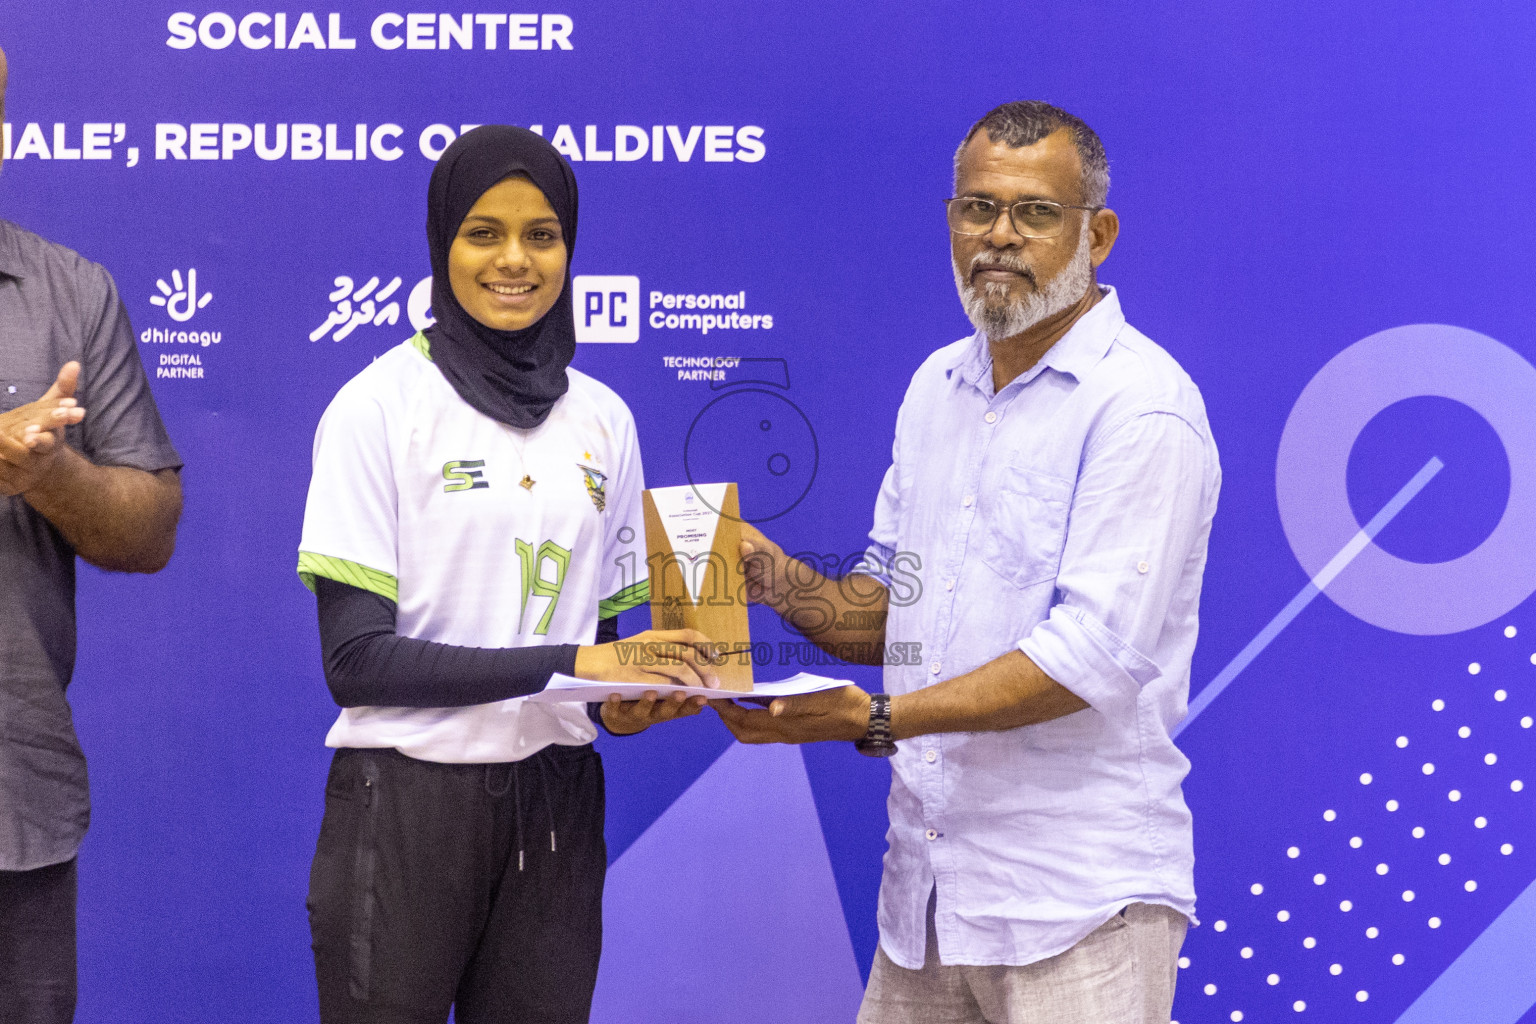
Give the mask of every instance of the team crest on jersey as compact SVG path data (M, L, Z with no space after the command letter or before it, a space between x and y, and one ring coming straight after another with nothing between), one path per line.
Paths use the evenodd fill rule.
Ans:
M578 467L583 472L584 481L588 494L597 510L603 513L606 503L606 474L597 469L582 463L577 463Z

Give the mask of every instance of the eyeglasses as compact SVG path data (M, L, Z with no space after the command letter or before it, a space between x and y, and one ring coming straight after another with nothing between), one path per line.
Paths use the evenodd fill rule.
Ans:
M1005 207L996 201L977 197L958 197L945 200L949 230L962 235L983 235L992 231L1002 211L1007 210L1012 225L1019 235L1029 238L1053 238L1062 233L1068 209L1095 211L1105 208L1101 206L1062 204L1051 201L1034 199L1020 201Z

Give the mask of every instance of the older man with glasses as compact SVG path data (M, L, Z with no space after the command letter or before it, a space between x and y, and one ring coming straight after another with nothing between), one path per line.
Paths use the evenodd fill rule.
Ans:
M915 374L898 417L893 460L876 503L870 548L853 576L826 580L747 526L742 551L751 593L832 652L867 651L878 665L885 644L920 642L922 660L891 658L883 694L847 689L776 701L765 710L714 702L730 729L744 742L854 741L865 754L892 757L889 844L879 902L880 941L859 1024L1164 1024L1170 1017L1178 955L1194 906L1191 817L1180 790L1189 765L1169 735L1185 713L1207 544L1221 473L1199 391L1170 355L1127 323L1116 292L1095 280L1119 233L1119 218L1107 208L1108 166L1100 139L1083 121L1046 103L1020 102L998 107L971 128L955 157L955 195L946 202L957 291L977 333L933 353ZM921 565L921 591L892 586L889 568Z

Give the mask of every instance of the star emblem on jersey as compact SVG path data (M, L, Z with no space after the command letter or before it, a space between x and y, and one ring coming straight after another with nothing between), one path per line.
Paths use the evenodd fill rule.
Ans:
M594 505L599 512L604 512L606 503L606 474L594 468L578 462L578 467L582 470L587 491Z

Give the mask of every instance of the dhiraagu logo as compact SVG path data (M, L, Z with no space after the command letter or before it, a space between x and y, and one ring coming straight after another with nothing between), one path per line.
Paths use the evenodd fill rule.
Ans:
M450 493L490 487L489 482L483 478L484 460L456 460L445 463L442 470L442 476L447 482L444 487L444 491Z
M164 307L171 318L179 323L188 321L200 310L206 307L212 300L211 293L198 291L197 270L189 267L184 283L181 271L177 269L172 271L170 285L162 278L156 280L156 286L160 294L152 295L149 300L153 304Z

